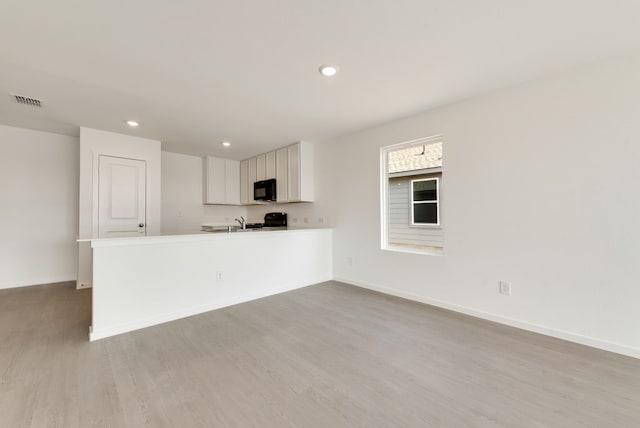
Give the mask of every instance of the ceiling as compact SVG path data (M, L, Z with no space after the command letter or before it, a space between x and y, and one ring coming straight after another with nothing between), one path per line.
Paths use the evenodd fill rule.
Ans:
M3 0L0 15L0 123L77 136L79 125L162 140L164 150L200 155L209 154L241 159L299 140L322 141L495 89L640 48L640 3L636 0L599 1L593 0L331 0L315 1L293 0L182 0L39 1ZM42 110L12 103L9 92L43 99ZM339 75L329 79L318 74L318 67L326 62L340 66ZM134 130L124 124L125 119L137 119L142 125ZM219 145L224 139L234 143L228 150Z

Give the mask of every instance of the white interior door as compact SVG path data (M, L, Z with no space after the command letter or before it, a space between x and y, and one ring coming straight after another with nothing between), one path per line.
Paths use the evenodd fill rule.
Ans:
M100 155L99 160L98 222L98 238L122 237L146 235L146 161Z

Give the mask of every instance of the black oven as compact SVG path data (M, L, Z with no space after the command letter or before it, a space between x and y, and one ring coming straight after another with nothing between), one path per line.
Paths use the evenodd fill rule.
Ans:
M267 179L269 180L258 181L254 183L254 200L259 201L276 201L276 179Z

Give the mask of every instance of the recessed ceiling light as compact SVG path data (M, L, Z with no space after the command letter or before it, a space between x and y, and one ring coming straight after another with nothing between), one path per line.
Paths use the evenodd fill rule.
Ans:
M338 70L338 67L333 65L322 65L319 69L319 71L322 75L327 77L331 77L337 74Z
M231 145L231 143L227 141L224 141L220 144L222 144L222 146L226 147L230 147Z
M138 127L139 125L139 123L135 121L131 120L127 120L126 123L128 125L131 127Z

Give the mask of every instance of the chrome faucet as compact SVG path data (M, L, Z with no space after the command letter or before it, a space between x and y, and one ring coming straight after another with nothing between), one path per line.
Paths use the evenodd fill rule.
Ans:
M242 229L246 229L246 221L242 215L240 218L241 219L235 218L235 219L240 225Z

